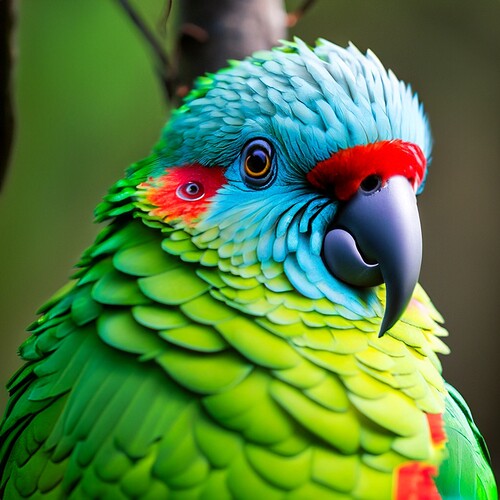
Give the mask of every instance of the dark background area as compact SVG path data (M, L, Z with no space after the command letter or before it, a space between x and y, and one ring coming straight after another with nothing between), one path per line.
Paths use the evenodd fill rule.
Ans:
M92 224L92 210L126 166L148 154L168 114L149 53L141 37L112 0L24 0L19 3L15 86L18 133L13 158L0 201L0 380L3 384L19 364L15 351L26 336L24 329L34 318L35 309L66 281L82 250L91 243L99 227ZM452 354L442 359L445 377L463 393L489 445L498 477L500 470L500 434L496 431L500 416L499 306L500 251L500 0L320 0L292 32L310 43L320 36L344 46L351 39L363 52L370 47L383 62L417 91L430 117L435 143L429 181L419 202L424 236L424 258L421 282L446 320ZM141 10L151 22L159 16L162 0L141 0ZM0 391L0 410L5 406L7 391Z

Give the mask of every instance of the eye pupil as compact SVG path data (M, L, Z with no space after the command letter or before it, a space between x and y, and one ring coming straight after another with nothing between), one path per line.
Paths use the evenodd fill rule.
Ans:
M276 176L276 166L273 160L273 148L271 143L264 139L254 139L248 143L242 151L241 160L241 171L243 180L248 187L255 189L261 189L265 188L271 184Z
M251 175L253 174L258 176L265 172L268 167L270 160L266 152L260 149L256 149L251 151L246 160L246 167L249 172L247 172Z

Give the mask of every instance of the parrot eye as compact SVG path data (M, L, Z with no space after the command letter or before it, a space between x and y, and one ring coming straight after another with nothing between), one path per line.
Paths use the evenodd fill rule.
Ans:
M244 160L242 170L243 179L248 186L255 188L261 188L270 183L274 175L272 158L273 152L271 145L266 141L262 139L258 139L250 142L245 148L243 152L243 156Z
M202 184L194 181L191 181L186 183L179 186L176 191L176 195L181 199L188 201L195 201L201 199L205 194L204 188Z
M370 175L363 180L360 185L361 189L367 194L370 194L380 189L382 185L382 180L379 176L375 175Z

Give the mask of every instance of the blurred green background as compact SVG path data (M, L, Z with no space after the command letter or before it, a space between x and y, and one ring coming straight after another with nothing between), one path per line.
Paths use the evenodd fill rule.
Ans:
M92 222L92 211L108 187L130 163L145 156L158 137L167 112L146 45L113 0L22 0L18 7L16 89L17 137L12 164L0 200L0 318L0 378L2 385L19 364L15 351L26 336L23 328L34 319L35 309L65 282L82 250L91 243L98 229ZM320 0L293 31L309 42L321 36L344 45L351 39L362 51L371 48L383 62L418 92L429 114L435 141L432 168L426 190L419 200L424 234L424 260L421 281L446 319L452 355L443 358L444 374L465 396L489 444L496 470L500 472L500 433L495 432L500 418L500 339L498 326L500 262L500 0ZM150 21L158 18L163 0L144 0L135 2ZM5 406L6 391L1 391L0 410Z

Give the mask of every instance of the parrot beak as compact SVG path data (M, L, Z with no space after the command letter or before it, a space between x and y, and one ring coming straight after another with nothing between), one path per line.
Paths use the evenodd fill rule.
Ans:
M340 202L338 214L325 237L323 245L323 258L330 271L338 278L348 284L360 287L371 287L386 283L386 307L379 334L379 338L395 324L406 309L418 280L422 256L422 238L419 218L414 190L408 179L400 175L394 175L383 184L373 175L370 182L361 184L358 190L348 201Z

